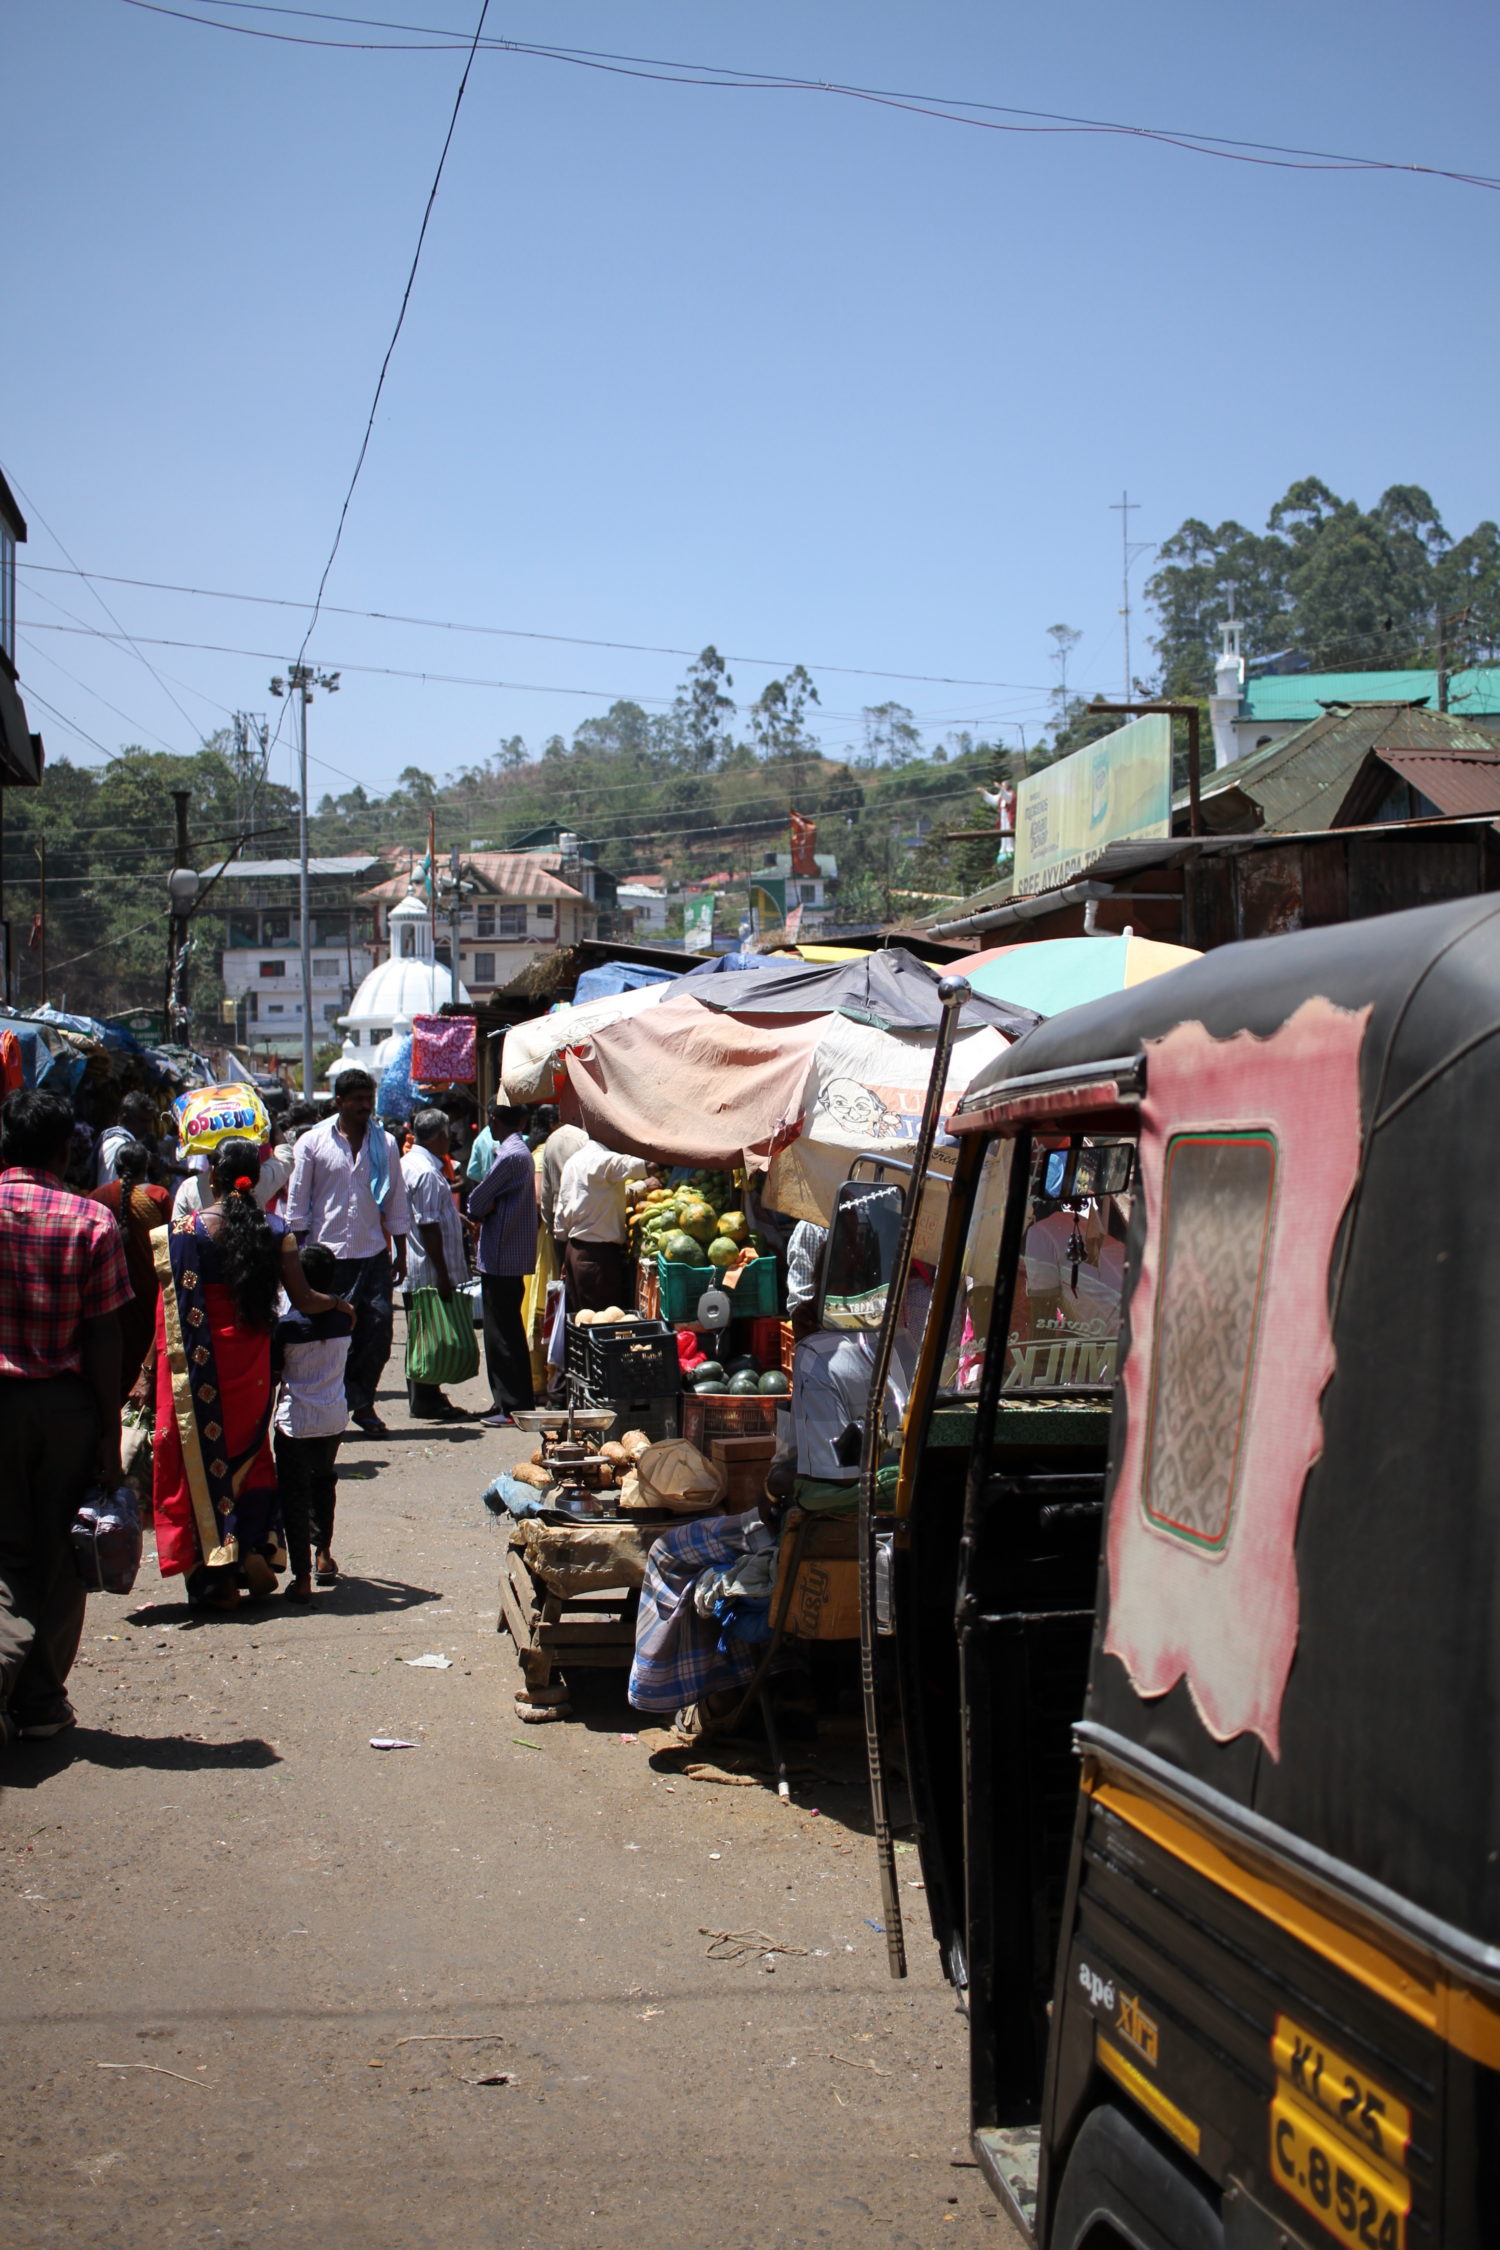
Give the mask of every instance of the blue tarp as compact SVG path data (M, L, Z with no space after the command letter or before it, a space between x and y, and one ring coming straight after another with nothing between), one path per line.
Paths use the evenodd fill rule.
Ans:
M44 1039L31 1022L11 1016L0 1016L0 1028L11 1031L16 1037L21 1049L24 1085L28 1088L36 1088L46 1083L55 1067L54 1058ZM59 1077L55 1090L69 1084L64 1074Z
M651 984L673 981L682 972L622 962L612 962L587 970L579 977L574 995L574 1004L618 995Z
M376 1107L386 1124L407 1119L419 1105L411 1074L413 1039L410 1033L403 1035L394 1061L385 1066L378 1085Z

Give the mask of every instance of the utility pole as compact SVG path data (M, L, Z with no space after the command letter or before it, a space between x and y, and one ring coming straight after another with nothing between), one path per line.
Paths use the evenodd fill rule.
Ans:
M1154 543L1130 541L1128 530L1129 514L1138 510L1140 503L1130 503L1127 491L1122 491L1122 501L1111 505L1112 510L1122 515L1122 599L1120 612L1123 630L1124 670L1124 701L1129 702L1134 691L1131 658L1129 573L1134 562Z
M47 906L46 883L46 841L44 836L39 840L38 853L40 868L39 913L38 920L40 955L40 983L39 1004L46 1005L48 987L47 970Z
M305 663L292 663L284 680L278 675L269 684L274 697L289 692L297 705L298 719L299 799L299 902L302 1045L302 1092L305 1099L312 1099L315 1072L311 956L310 885L308 833L307 710L315 687L336 693L341 679L338 673L319 672Z
M230 762L235 773L237 798L236 819L242 835L250 839L255 835L259 795L265 779L270 741L268 723L262 715L237 711L232 714Z
M450 851L448 872L442 879L442 887L450 893L449 907L451 990L452 1003L457 1006L460 1000L460 968L461 914L465 899L475 891L475 882L463 878L460 848L455 844Z
M188 827L189 790L180 789L172 791L175 819L174 858L168 881L170 908L169 937L164 1004L165 1036L169 1041L188 1032L188 951L191 915L202 885L197 871L191 867Z

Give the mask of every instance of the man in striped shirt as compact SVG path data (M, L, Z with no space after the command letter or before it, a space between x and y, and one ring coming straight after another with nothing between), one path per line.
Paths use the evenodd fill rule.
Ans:
M528 1410L535 1404L529 1346L521 1314L526 1278L536 1269L538 1214L534 1160L519 1132L520 1114L512 1109L491 1108L494 1153L485 1176L470 1190L468 1215L480 1224L477 1264L480 1276L486 1370L491 1391L492 1411L480 1419L486 1428L510 1428L516 1408Z

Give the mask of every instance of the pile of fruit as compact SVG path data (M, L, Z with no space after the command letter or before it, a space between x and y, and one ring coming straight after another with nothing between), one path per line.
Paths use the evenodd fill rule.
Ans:
M746 1355L725 1364L708 1358L690 1370L686 1379L696 1393L709 1394L786 1396L791 1388L787 1375L778 1369L762 1373L754 1359Z
M725 1271L749 1263L765 1249L762 1239L750 1230L743 1211L730 1207L735 1190L727 1175L698 1172L670 1189L657 1175L649 1175L641 1185L630 1216L631 1246L642 1257L660 1255L673 1263L713 1266Z

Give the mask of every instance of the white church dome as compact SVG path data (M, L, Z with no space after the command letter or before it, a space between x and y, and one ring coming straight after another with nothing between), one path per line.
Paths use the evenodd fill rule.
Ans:
M413 892L389 913L390 957L365 975L346 1014L338 1020L347 1033L341 1060L371 1068L390 1059L379 1051L411 1028L415 1015L436 1014L451 1000L468 1003L470 996L460 981L455 992L451 969L435 960L432 916L426 904Z

